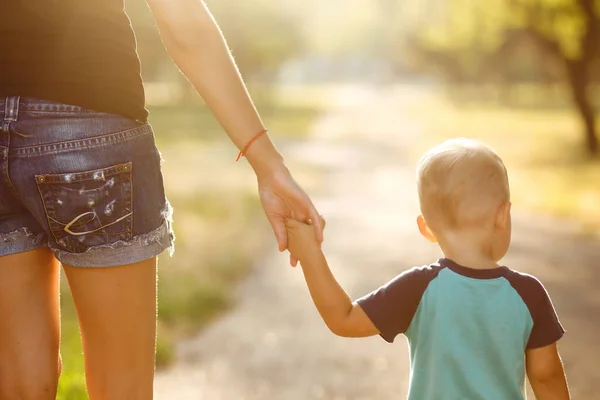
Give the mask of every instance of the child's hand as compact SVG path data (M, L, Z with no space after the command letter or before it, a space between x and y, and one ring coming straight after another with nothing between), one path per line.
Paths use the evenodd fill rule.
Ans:
M299 260L301 260L312 252L319 251L321 245L316 238L314 234L314 227L309 223L305 223L292 219L287 218L285 222L288 236L288 248L293 257ZM321 224L324 229L326 222L321 216Z

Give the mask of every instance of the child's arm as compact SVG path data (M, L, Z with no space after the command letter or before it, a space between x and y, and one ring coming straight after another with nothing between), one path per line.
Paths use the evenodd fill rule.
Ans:
M313 301L319 313L327 326L334 334L345 337L365 337L379 334L380 333L358 303L352 301L333 275L320 248L318 248L313 252L306 254L300 261L305 278Z
M327 326L334 334L345 337L363 337L376 335L380 333L359 304L352 301L333 275L328 265L319 243L315 240L312 228L305 224L292 220L287 220L286 225L288 230L289 248L292 255L299 259L312 299L319 313Z
M537 400L569 400L570 396L563 367L558 351L556 343L554 343L543 347L526 350L526 365L527 375Z

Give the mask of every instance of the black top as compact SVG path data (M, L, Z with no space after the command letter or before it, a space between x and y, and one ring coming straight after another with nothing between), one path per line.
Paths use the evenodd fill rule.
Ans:
M93 110L121 115L144 122L148 120L135 38L130 21L124 10L123 0L0 0L0 96L15 96L30 97L74 105Z

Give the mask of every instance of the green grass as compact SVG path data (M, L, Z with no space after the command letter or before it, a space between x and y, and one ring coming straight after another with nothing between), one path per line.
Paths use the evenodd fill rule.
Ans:
M65 277L61 275L61 304L62 322L61 353L63 361L63 370L60 378L58 394L57 400L71 400L88 399L85 386L85 378L83 373L84 365L82 354L82 348L75 309L70 292L69 292Z
M264 216L255 192L248 193L243 189L233 191L211 191L203 190L197 193L181 193L167 188L168 196L175 210L176 251L174 257L163 255L159 258L157 367L161 368L169 364L174 358L176 341L196 332L234 304L233 287L249 270L254 260L262 254L272 234ZM158 147L163 150L183 142L198 149L199 154L215 142L228 140L219 125L204 106L196 105L183 107L163 106L151 107L151 122L155 130ZM81 344L74 306L65 280L63 278L61 303L62 309L62 343L63 371L59 384L58 400L81 400L88 399L85 389L84 367ZM296 104L281 102L275 103L266 101L259 108L267 126L279 137L302 137L320 111L306 103ZM164 171L172 177L189 173L193 179L194 166L190 165L188 171Z
M466 137L481 140L495 148L506 163L511 183L511 193L514 203L527 209L574 219L581 221L584 234L600 233L600 186L598 178L600 174L600 158L593 159L585 152L582 130L579 119L573 110L568 108L554 110L505 108L479 105L466 107L454 106L439 96L426 103L413 106L411 113L425 124L427 134L422 137L413 149L415 158L428 148L447 138L456 137Z

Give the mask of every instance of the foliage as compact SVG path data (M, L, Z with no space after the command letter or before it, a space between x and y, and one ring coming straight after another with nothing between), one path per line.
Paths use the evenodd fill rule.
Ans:
M426 46L442 49L460 49L469 48L481 51L492 51L501 45L507 31L524 28L535 30L538 35L557 42L561 52L567 57L573 59L580 58L583 53L583 36L586 30L586 17L582 6L587 0L489 0L485 2L474 0L448 0L447 11L443 23L424 24L421 28L420 36ZM596 1L596 18L600 18L600 1Z
M600 59L600 0L489 0L485 2L474 0L448 0L448 8L441 24L423 24L418 33L417 53L443 66L446 74L456 81L481 80L503 69L509 68L511 63L519 63L530 68L531 57L520 60L513 60L516 50L528 45L534 46L538 51L536 67L539 72L548 71L547 65L549 60L561 67L563 79L569 83L574 103L583 121L587 150L593 154L598 152L594 113L589 99L588 88L594 76L594 63Z

